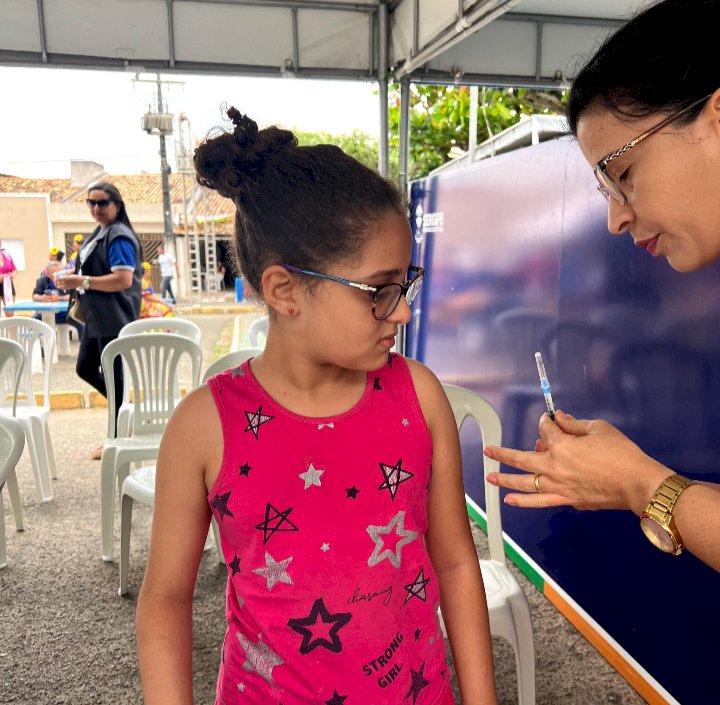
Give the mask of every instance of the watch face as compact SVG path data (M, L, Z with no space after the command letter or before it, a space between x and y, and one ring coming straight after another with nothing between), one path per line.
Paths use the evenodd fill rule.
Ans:
M675 553L676 547L668 531L655 521L647 516L640 519L640 525L645 535L656 547L665 552L670 553Z

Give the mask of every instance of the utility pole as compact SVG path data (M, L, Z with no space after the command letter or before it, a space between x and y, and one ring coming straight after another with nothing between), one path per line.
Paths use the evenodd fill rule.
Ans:
M174 251L174 242L171 209L170 191L169 182L170 167L167 160L167 156L165 138L165 131L158 129L160 144L161 172L164 222L164 238L166 246ZM157 104L158 114L165 114L164 107L162 101L162 85L160 74L156 74L157 94Z
M137 74L133 82L154 83L156 88L156 113L151 109L142 116L141 128L148 133L159 137L160 143L161 174L163 209L163 236L166 247L171 253L175 251L169 180L170 168L168 162L165 138L173 133L173 115L167 111L162 99L162 85L173 83L184 84L180 81L163 81L159 72L154 80L142 79Z

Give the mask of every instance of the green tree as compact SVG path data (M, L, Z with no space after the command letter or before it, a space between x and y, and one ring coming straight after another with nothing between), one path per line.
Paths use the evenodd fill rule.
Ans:
M307 146L322 144L332 144L338 146L346 153L372 169L377 169L378 163L378 139L371 136L357 129L349 134L334 135L324 132L306 132L298 130L293 130L300 145Z
M410 136L409 179L421 178L451 159L451 150L467 151L469 139L470 107L470 89L466 86L412 85L410 91ZM555 114L564 112L563 104L567 96L558 92L511 88L481 88L478 113L477 136L478 143L519 121L521 116L540 113ZM399 142L400 92L399 84L393 84L390 89L389 110L390 152L396 163Z

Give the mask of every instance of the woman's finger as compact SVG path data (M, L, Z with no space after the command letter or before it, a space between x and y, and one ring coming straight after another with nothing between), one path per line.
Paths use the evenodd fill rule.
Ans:
M488 457L499 462L516 468L531 473L541 472L546 463L546 458L545 454L528 451L523 451L507 448L495 446L489 446L484 450L484 454Z
M525 508L543 508L559 506L568 506L572 504L568 498L560 494L550 493L542 493L522 494L512 493L505 496L504 501L507 505Z

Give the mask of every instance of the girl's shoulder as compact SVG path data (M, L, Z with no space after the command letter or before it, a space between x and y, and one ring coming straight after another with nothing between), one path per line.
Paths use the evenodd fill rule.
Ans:
M447 399L441 383L437 377L426 365L412 358L402 358L406 363L422 412L431 431L438 414L447 414L448 404Z

